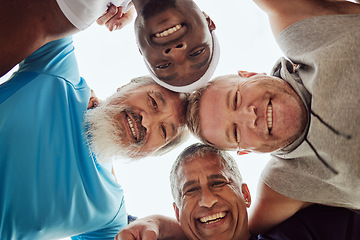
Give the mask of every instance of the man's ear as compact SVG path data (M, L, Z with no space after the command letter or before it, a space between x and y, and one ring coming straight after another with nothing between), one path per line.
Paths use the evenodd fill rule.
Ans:
M245 71L239 70L238 73L239 76L245 78L249 78L256 75L266 75L266 73L258 73Z
M173 206L175 213L177 221L180 222L179 214L179 210L175 203L173 203Z
M216 29L216 28L215 24L209 16L204 12L202 12L206 19L210 32Z
M250 192L248 188L247 184L243 183L245 184L242 184L242 192L245 202L247 208L249 208L251 204L251 197Z

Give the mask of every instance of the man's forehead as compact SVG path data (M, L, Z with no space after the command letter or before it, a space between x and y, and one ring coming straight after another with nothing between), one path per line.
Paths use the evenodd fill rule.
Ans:
M159 85L155 82L153 82L148 84L139 86L133 89L134 91L138 91L141 92L141 91L145 92L152 91L156 91L166 96L173 94L173 92Z
M210 64L210 56L208 56L204 61L198 64L196 64L185 69L184 68L180 68L176 71L170 72L167 74L158 75L157 77L162 81L170 85L175 86L184 86L189 85L197 81L204 75L208 68Z
M194 156L190 157L183 162L179 167L178 173L183 177L189 173L206 171L210 169L215 170L214 172L220 172L224 171L223 163L222 165L221 163L222 161L220 156L219 156L214 153L206 153L203 155L199 156Z
M227 87L225 88L231 87L237 85L237 83L242 82L247 80L238 76L232 76L228 75L230 76L225 76L222 78L215 81L214 82L209 88L215 87L216 88L222 88Z

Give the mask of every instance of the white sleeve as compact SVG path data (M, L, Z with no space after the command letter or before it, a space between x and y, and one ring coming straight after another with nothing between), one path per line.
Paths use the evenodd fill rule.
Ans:
M107 9L111 3L117 7L122 6L125 13L132 5L131 0L56 0L61 10L66 17L74 26L80 30L84 30L88 27L100 17Z

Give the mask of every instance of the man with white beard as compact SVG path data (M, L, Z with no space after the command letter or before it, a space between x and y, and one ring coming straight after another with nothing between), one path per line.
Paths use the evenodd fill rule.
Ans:
M102 159L107 160L112 156L124 156L132 158L137 158L152 155L158 155L167 152L178 144L186 139L188 135L183 124L185 120L184 112L188 94L171 92L156 84L150 76L143 76L131 80L130 83L118 89L117 92L110 97L105 101L100 103L97 107L87 111L86 118L91 126L87 133L89 139L92 143L92 150ZM118 123L119 118L123 118L124 121L128 123L129 129ZM131 140L127 141L130 129L131 131ZM160 136L151 136L153 132ZM164 101L167 101L165 105ZM151 106L148 106L149 102Z
M120 155L136 158L153 154L158 154L171 148L182 140L185 132L185 108L187 101L186 95L172 92L158 85L148 77L139 78L119 89L117 93L94 109L87 111L91 91L84 80L79 74L71 36L48 43L28 57L20 64L19 69L8 81L0 85L0 235L0 239L56 239L71 236L75 239L112 239L128 223L122 188L116 182L114 176L100 163L113 155Z

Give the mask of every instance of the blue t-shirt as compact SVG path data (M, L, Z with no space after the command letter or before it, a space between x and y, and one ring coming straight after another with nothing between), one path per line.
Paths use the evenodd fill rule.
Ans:
M68 37L47 44L35 52L21 63L17 72L12 76L10 80L0 85L0 239L53 239L82 234L79 239L86 238L113 239L120 229L127 224L127 216L124 203L123 190L115 181L110 172L97 163L90 151L85 138L84 113L86 112L90 94L90 90L85 81L80 77L72 43L72 38Z

